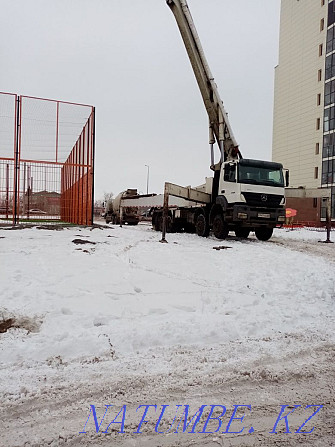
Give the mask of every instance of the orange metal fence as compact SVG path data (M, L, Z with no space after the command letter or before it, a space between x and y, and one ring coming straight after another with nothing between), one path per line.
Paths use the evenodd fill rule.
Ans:
M0 223L54 223L61 222L91 225L93 216L94 147L95 135L95 110L92 106L5 93L0 93Z

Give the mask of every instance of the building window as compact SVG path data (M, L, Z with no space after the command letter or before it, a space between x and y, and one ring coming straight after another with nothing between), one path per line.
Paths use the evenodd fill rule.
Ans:
M321 7L325 5L325 0L321 0Z
M327 132L335 129L335 107L333 106L324 110L324 132Z
M318 71L318 81L320 82L322 79L322 71L320 68Z
M324 18L322 18L320 22L320 32L324 30Z
M319 153L319 148L320 150L319 145L319 143L316 143L315 148L315 154L318 155Z
M327 106L335 103L335 80L328 82L325 85L325 96L324 98L325 102L325 106Z
M330 53L331 52L335 49L335 43L334 26L327 31L326 48L326 54Z
M323 140L323 148L322 157L325 158L335 156L335 134L333 133L329 133L331 134L324 135Z
M325 80L327 80L335 76L335 53L332 54L326 57L326 62L325 69L326 71L325 76Z
M317 106L320 106L321 102L321 94L317 94Z
M317 198L313 198L313 207L316 208L317 208L317 202L318 202Z
M314 170L314 178L317 179L318 177L318 167L315 167Z
M316 130L319 130L320 128L320 118L317 118L316 123ZM328 108L326 111L329 110Z
M332 25L335 21L335 11L334 6L335 6L333 1L331 1L328 5L328 23L327 25L328 27Z
M323 44L320 44L319 47L319 57L322 56L323 52Z
M324 160L322 163L322 184L328 184L333 182L334 179L335 181L335 165L334 160Z

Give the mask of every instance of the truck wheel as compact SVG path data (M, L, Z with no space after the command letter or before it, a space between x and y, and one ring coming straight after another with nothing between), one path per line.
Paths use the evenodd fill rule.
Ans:
M221 239L226 239L228 235L229 231L228 224L225 222L222 214L218 214L214 217L213 222L213 232L216 238Z
M247 228L237 228L236 230L235 228L235 233L236 237L241 238L248 238L249 234L250 234L250 230Z
M262 241L266 241L270 239L273 233L273 228L261 227L255 229L255 234L257 238L258 239Z
M208 236L210 231L208 222L205 215L202 213L200 213L196 218L195 226L197 235L201 237L206 237Z

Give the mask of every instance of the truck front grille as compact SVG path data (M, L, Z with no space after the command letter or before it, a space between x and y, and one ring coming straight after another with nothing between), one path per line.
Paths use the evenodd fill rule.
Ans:
M244 197L246 201L247 205L251 206L264 207L269 208L274 207L274 208L278 207L284 196L283 195L267 194L262 193L246 192L241 192Z

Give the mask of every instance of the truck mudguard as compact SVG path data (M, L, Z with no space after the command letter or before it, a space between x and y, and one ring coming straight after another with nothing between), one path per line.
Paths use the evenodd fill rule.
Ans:
M228 202L225 196L221 195L220 195L216 197L216 203L217 205L221 205L221 206L224 212L226 210L228 206Z

